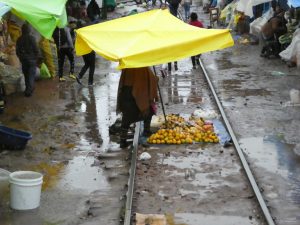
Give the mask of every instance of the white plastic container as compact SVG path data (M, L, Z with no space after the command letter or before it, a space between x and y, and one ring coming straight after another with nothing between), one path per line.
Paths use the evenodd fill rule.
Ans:
M18 171L10 174L9 178L10 188L10 205L12 209L21 210L25 210L34 209L38 207L39 207L40 203L41 187L42 187L43 179L43 175L39 173L31 171Z
M291 103L295 104L299 104L300 102L300 94L299 90L292 89L291 91L290 89L290 95Z

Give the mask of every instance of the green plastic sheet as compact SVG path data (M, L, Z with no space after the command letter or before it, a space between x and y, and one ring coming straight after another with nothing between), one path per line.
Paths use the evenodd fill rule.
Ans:
M53 32L56 27L64 27L67 23L67 16L65 8L66 0L0 0L1 3L4 3L12 8L12 12L22 19L27 21L42 35L49 40L52 36Z

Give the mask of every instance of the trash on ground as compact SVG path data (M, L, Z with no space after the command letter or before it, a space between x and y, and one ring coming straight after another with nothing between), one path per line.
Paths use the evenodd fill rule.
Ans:
M193 114L195 117L200 118L207 119L211 119L218 118L219 117L217 113L213 110L208 110L198 109L194 111Z
M144 152L140 155L139 160L144 160L142 161L147 160L151 159L151 155L149 153L145 152Z
M287 75L285 73L278 71L271 71L271 75L276 76L280 76Z

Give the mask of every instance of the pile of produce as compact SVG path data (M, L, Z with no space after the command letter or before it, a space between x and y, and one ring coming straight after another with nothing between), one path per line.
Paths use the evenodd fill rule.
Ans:
M150 136L147 141L152 144L191 144L195 142L201 142L218 143L219 141L218 137L214 132L213 124L204 120L203 118L197 118L192 116L187 120L180 116L175 114L167 115L167 122L162 125L158 131Z

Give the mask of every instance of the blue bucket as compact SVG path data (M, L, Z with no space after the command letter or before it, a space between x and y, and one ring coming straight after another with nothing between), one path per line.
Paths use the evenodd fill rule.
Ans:
M32 139L32 135L30 133L23 131L11 128L1 125L0 126L0 148L3 149L11 149L20 150L25 148L28 141L28 140Z

